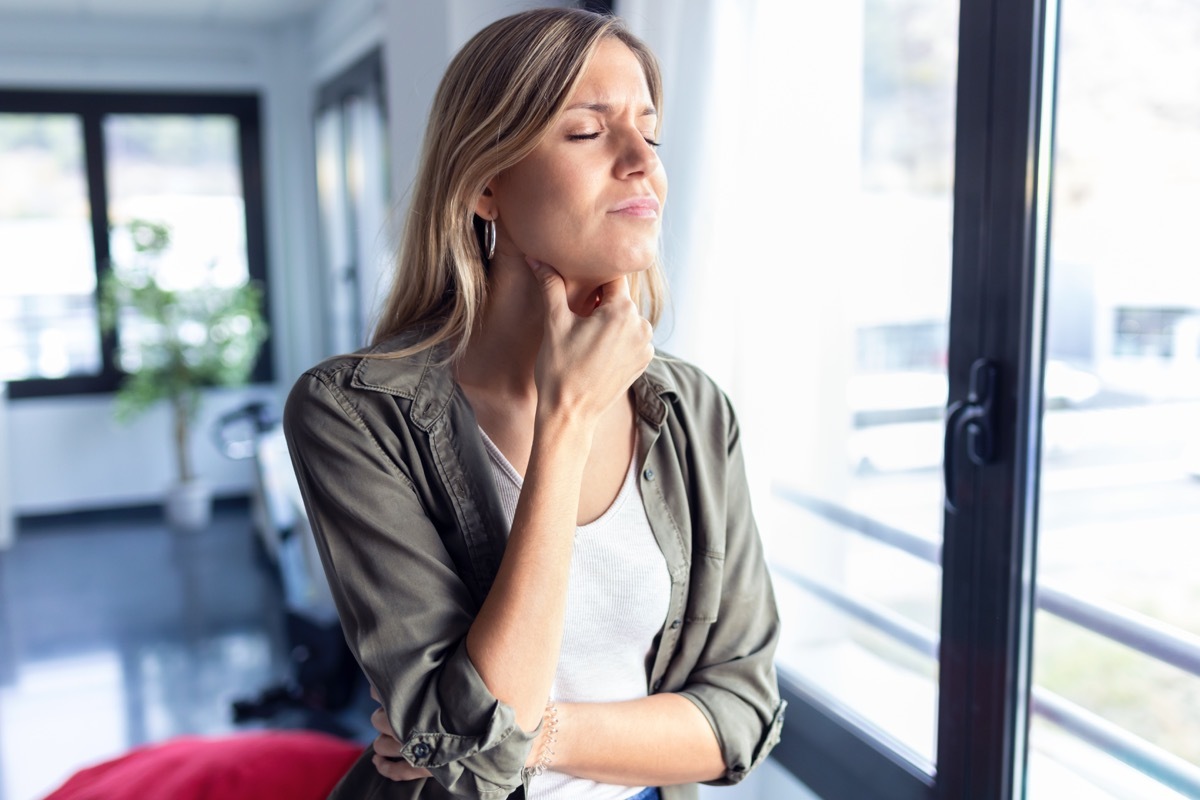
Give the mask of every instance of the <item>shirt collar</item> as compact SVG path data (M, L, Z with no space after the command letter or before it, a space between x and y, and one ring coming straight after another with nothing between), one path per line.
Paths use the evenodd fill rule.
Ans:
M412 333L402 333L366 350L354 371L353 385L357 388L402 396L412 400L411 419L426 431L444 414L455 394L456 386L448 360L451 347L446 342L411 355L397 358L385 354L401 350L416 341ZM677 394L674 379L666 362L670 357L656 355L645 371L632 385L639 414L658 427L666 420L667 394Z

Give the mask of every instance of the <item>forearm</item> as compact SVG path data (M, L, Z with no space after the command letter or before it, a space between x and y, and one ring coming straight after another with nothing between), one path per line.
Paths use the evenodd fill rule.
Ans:
M571 556L583 471L591 442L590 427L567 420L550 420L538 427L508 542L494 584L466 638L470 660L493 695L514 708L518 724L525 730L535 729L541 719L554 677L561 642Z
M715 734L701 711L687 698L677 694L664 693L629 701L613 703L558 703L560 720L558 742L552 768L579 777L607 783L655 786L713 780L726 771Z

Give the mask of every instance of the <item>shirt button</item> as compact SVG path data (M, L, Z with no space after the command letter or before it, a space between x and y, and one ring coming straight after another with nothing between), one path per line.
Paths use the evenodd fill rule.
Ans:
M644 472L644 478L648 481L653 481L655 478L655 473L653 469L647 468Z
M662 688L662 678L655 681L653 686L649 687L653 690L657 692L657 691Z
M678 617L671 622L670 627L672 629L678 629L681 625L681 621Z
M421 759L427 758L430 754L431 748L426 742L420 742L413 746L413 754L416 758Z

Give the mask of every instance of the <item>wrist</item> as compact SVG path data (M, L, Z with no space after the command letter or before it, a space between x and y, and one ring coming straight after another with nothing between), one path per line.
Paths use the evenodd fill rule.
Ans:
M577 731L576 726L578 722L574 713L577 704L558 702L556 706L558 720L553 768L557 772L571 774L572 755L570 743Z
M569 449L584 448L583 452L589 451L599 420L582 413L577 409L561 407L553 409L545 408L539 404L534 421L534 445L536 450L538 445L566 445Z
M549 700L544 711L541 731L527 760L525 767L525 771L529 777L536 778L549 770L559 768L558 760L560 724L559 712L554 700Z

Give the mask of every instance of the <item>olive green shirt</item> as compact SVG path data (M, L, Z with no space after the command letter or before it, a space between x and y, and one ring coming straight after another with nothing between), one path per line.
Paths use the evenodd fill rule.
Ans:
M520 730L512 708L491 695L465 650L465 637L497 573L509 533L473 411L444 362L445 350L436 348L405 358L335 357L306 372L293 387L284 412L285 430L310 522L349 645L382 699L409 763L429 769L433 778L395 783L376 773L369 748L334 791L333 798L522 798L530 780L521 770L537 734ZM763 761L778 739L783 717L773 658L779 631L778 613L752 512L734 413L725 395L699 369L674 359L656 358L633 386L637 412L639 484L648 519L668 566L671 583L669 610L648 662L647 692L675 692L694 702L712 726L727 768L716 784L735 784ZM663 787L662 800L696 798L695 785ZM400 350L409 340L403 336L374 348L375 353Z

